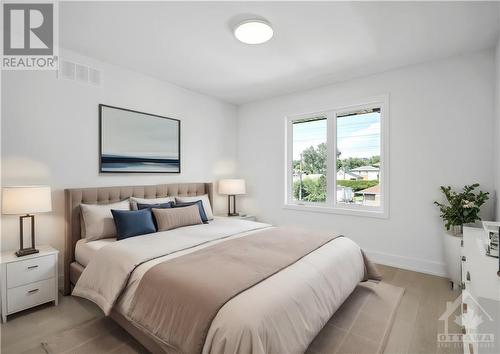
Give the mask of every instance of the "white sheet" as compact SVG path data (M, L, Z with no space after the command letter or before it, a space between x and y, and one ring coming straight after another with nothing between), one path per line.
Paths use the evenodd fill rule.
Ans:
M303 353L324 325L340 306L364 277L364 264L360 248L352 241L343 236L332 241L294 264L235 297L223 306L212 323L202 353ZM147 261L135 267L128 280L120 290L121 294L117 302L110 300L109 293L109 279L115 280L120 277L112 277L118 268L123 268L124 264L118 261L119 266L109 274L96 271L88 272L89 266L84 272L75 289L78 295L106 306L111 304L118 311L127 318L133 296L142 276L155 264L225 240L252 234L260 230L247 230L253 222L232 220L224 226L225 220L210 223L212 231L202 225L169 231L169 235L158 233L170 239L198 236L206 238L208 234L215 230L219 232L229 228L236 230L239 222L243 230L223 240L215 240L193 248ZM115 254L115 246L106 247L106 251L91 262L97 262L96 270L108 262L106 269L110 270L109 264L129 252L134 258L139 249L132 250L133 244L120 241L121 245ZM141 236L144 240L140 244L158 242ZM113 281L113 287L120 286Z
M112 243L116 242L116 238L105 238L107 239L102 239L88 242L84 239L80 239L77 243L75 249L75 260L79 263L84 267L86 267L97 252L101 248Z

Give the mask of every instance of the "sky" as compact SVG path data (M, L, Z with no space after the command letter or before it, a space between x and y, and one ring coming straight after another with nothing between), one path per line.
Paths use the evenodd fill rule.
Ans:
M366 158L376 155L380 155L380 113L377 112L337 118L337 143L338 149L341 153L340 158L342 159L351 157ZM327 120L321 120L293 125L293 159L300 159L300 153L311 145L315 147L321 143L326 142L327 127Z
M178 122L174 120L156 117L145 114L116 109L108 107L103 107L102 116L102 151L104 155L113 155L133 157L179 158L178 143Z

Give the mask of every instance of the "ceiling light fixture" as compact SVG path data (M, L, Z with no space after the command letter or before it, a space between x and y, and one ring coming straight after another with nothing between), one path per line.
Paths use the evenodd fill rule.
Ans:
M234 32L235 37L240 41L246 44L261 44L266 42L270 40L273 36L273 30L271 26L267 21L259 19L250 19L252 20L247 20L240 23L235 27Z

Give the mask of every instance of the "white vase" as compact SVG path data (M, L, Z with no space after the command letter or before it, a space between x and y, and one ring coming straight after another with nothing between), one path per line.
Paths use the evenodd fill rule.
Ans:
M453 288L457 289L461 281L461 245L462 235L458 235L456 236L451 233L445 231L444 236L444 252L448 279L449 279Z

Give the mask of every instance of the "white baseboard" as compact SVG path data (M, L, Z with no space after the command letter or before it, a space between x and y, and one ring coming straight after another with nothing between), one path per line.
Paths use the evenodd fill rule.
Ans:
M445 265L444 263L435 262L427 260L416 258L405 257L396 255L377 252L366 251L366 252L372 262L384 265L390 266L413 271L434 275L444 277L447 275Z

